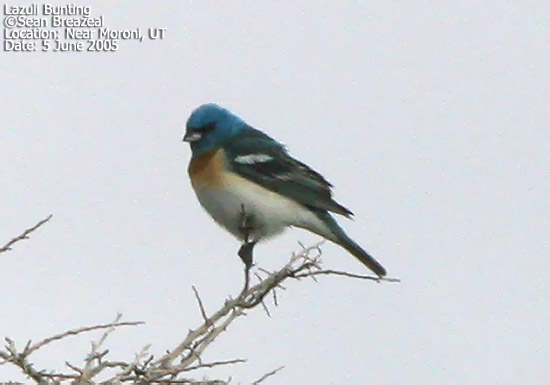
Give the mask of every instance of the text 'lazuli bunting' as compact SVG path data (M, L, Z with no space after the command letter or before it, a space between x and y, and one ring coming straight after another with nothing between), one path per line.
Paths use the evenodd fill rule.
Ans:
M193 111L187 122L184 141L190 142L192 156L188 170L193 188L200 203L214 220L239 239L245 242L239 254L248 268L252 263L252 247L259 241L282 232L287 227L292 226L306 229L343 247L381 278L387 273L384 267L351 239L337 223L331 213L340 214L349 218L353 213L332 198L331 185L323 176L289 155L283 145L261 131L250 126L240 118L229 111L215 104L204 104Z

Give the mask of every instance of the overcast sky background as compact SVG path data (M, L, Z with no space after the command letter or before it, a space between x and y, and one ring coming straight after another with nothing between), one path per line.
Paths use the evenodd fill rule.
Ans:
M333 277L289 283L270 319L260 308L237 322L204 354L205 361L248 357L248 363L209 371L209 378L230 376L244 384L283 364L286 368L267 383L365 384L542 384L548 382L550 343L549 195L550 135L550 5L547 1L515 2L331 2L127 2L93 1L92 15L104 15L106 28L167 27L163 41L121 41L117 53L1 53L0 202L0 245L51 213L55 217L29 239L0 256L0 333L23 344L75 327L109 322L121 311L125 319L146 321L145 327L120 329L107 344L114 358L130 360L148 342L156 355L177 344L201 319L190 286L196 284L210 313L242 287L242 264L236 255L238 243L202 211L189 184L186 170L191 150L181 140L187 115L202 102L218 102L287 145L290 153L324 174L335 186L335 198L356 213L354 222L341 218L340 223L402 283L382 284ZM320 238L299 229L257 247L256 262L269 270L282 266L300 241L311 245ZM38 367L63 370L65 360L81 363L93 334L50 345L34 357ZM365 274L365 268L339 247L324 245L324 267ZM24 379L14 368L0 365L0 381Z

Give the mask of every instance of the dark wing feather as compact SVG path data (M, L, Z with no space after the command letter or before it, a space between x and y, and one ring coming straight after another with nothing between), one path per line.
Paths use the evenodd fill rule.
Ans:
M233 172L270 190L279 193L308 207L315 210L325 210L348 216L352 215L351 211L338 203L332 198L331 184L321 175L303 163L289 156L283 146L264 133L249 126L245 131L224 144L225 149Z

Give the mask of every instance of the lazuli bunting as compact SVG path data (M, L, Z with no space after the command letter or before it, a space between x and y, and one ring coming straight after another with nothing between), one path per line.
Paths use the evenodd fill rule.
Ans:
M376 274L381 277L386 274L385 268L349 237L337 223L331 213L340 214L349 218L353 213L332 198L331 184L320 174L288 154L284 146L261 131L250 126L240 118L229 111L215 104L205 104L194 110L187 121L184 141L190 142L192 156L188 169L193 188L200 203L213 219L244 243L239 254L248 268L252 263L252 249L256 242L280 233L287 227L292 226L306 229L343 247Z

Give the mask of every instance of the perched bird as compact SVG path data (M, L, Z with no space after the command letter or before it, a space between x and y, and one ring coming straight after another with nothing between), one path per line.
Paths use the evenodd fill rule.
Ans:
M349 218L353 213L332 198L331 184L320 174L288 154L284 146L261 131L250 126L243 120L226 109L214 104L204 104L193 111L187 122L184 141L190 142L192 156L188 169L191 182L199 202L214 220L243 242L239 255L248 269L252 264L252 249L257 242L280 233L287 227L292 226L306 229L343 247L381 278L386 274L385 268L349 237L337 223L331 213L339 214Z

